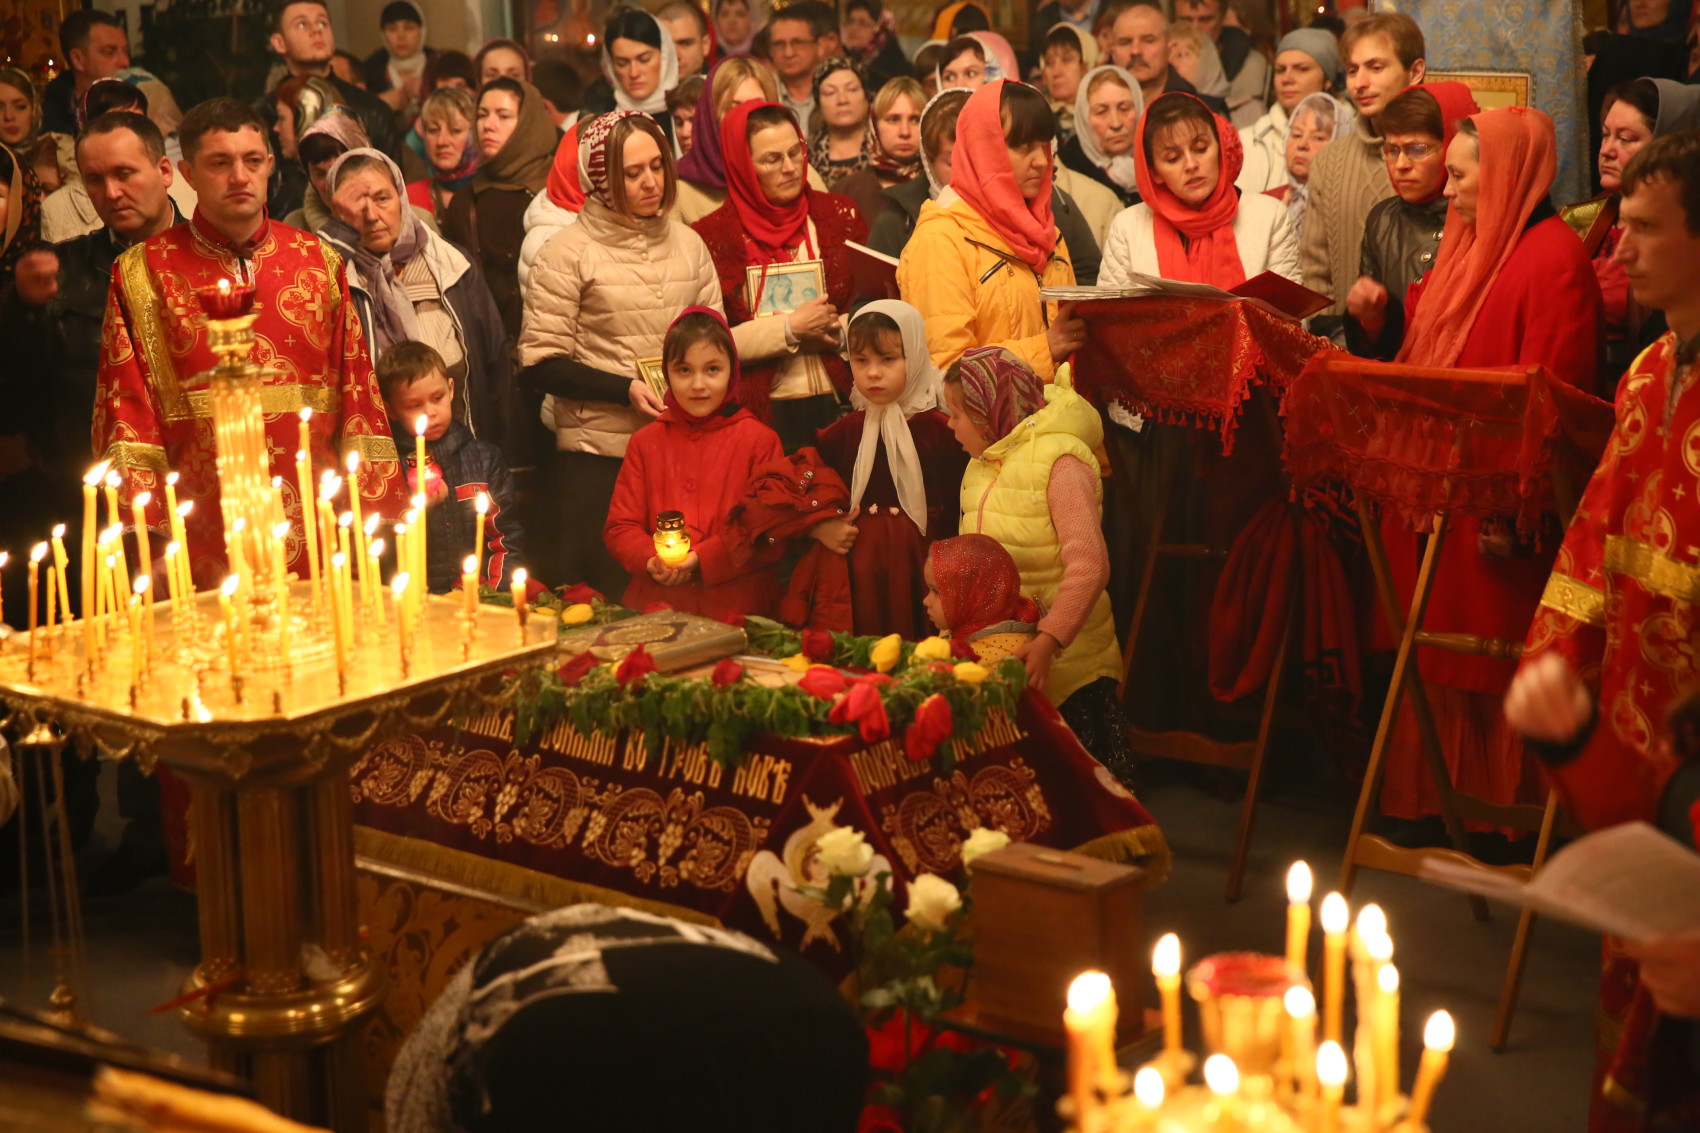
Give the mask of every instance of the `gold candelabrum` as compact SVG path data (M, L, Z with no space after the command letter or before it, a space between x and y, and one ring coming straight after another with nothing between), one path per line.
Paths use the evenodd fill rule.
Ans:
M202 294L218 366L205 377L212 409L225 546L231 573L216 591L197 592L189 578L185 520L192 506L175 501L175 476L167 480L170 541L158 565L172 596L153 600L154 563L140 495L132 502L141 575L126 586L122 537L95 528L96 490L106 485L109 515L118 511L117 488L101 465L85 481L83 617L72 621L64 581L63 527L30 563L29 632L0 640L0 719L22 736L20 765L52 781L63 745L169 767L191 785L190 832L199 908L201 960L186 985L178 1014L208 1044L214 1066L249 1077L261 1101L286 1116L348 1132L367 1127L359 1027L381 1000L385 979L362 946L355 903L352 803L345 770L367 746L502 701L513 669L546 663L554 651L553 618L529 621L517 571L514 610L476 603L476 563L461 598L425 595L425 523L400 534L395 575L386 586L377 575L382 542L367 543L366 524L331 518L336 484L302 495L302 529L287 519L279 482L271 478L261 397L265 373L250 361L253 322L240 288ZM73 961L59 966L52 1002L63 1018L75 1020L80 924L66 828L44 830L51 850L57 953ZM307 579L287 573L285 544L294 535L309 549ZM305 488L311 487L305 413L297 462ZM348 460L350 507L358 509L359 459ZM46 610L37 607L42 564L47 563Z
M1164 1040L1161 1053L1130 1075L1117 1066L1114 1047L1117 1012L1115 990L1103 972L1084 972L1070 985L1064 1019L1068 1037L1068 1092L1058 1107L1073 1133L1427 1133L1428 1111L1456 1038L1448 1012L1436 1012L1425 1027L1423 1055L1410 1095L1401 1092L1399 1058L1399 981L1385 915L1376 905L1365 905L1349 932L1349 910L1340 894L1329 894L1322 903L1323 952L1321 1012L1304 968L1310 932L1311 875L1302 861L1289 874L1286 954L1228 953L1205 958L1186 974L1187 989L1197 1003L1205 1050L1200 1084L1192 1080L1198 1061L1182 1044L1180 940L1171 932L1158 941L1151 965L1161 998ZM1357 1026L1349 1057L1342 1025L1348 963L1357 1003ZM1353 1104L1346 1105L1346 1085L1356 1076Z

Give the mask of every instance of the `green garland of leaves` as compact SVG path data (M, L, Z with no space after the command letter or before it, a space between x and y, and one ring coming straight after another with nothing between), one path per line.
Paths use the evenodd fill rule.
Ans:
M835 723L828 718L834 703L793 684L770 689L743 678L721 687L708 680L653 673L625 685L616 680L614 664L595 667L574 685L564 685L555 669L531 670L517 677L512 691L516 715L516 741L524 745L565 717L581 735L642 731L649 759L658 759L667 740L690 745L706 744L711 758L729 770L736 770L755 735L763 732L788 738L854 734L858 729L856 722ZM1012 716L1027 674L1019 662L1008 658L980 684L958 680L950 669L914 659L915 643L905 642L889 683L878 687L893 737L900 740L924 701L934 695L942 696L951 708L953 731L934 754L945 771L955 764L957 744L978 734L993 711ZM751 654L782 658L798 654L802 635L766 618L749 617L745 626ZM872 670L871 653L879 638L834 634L834 667ZM608 603L592 603L596 621L617 620L630 612Z

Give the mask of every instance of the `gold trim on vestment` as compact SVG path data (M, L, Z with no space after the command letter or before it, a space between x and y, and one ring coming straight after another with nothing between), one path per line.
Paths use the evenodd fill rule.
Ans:
M1602 591L1555 571L1550 576L1543 593L1540 604L1564 614L1580 622L1603 627L1605 623L1605 597Z
M392 437L371 434L349 434L344 437L345 446L344 451L352 450L358 453L363 460L399 462L399 455Z
M114 470L150 470L164 474L170 471L164 446L128 441L116 441L110 444L104 455L104 459L109 460Z
M268 416L297 414L304 408L311 408L316 413L331 413L336 406L335 391L326 387L294 384L261 385L258 392L262 413ZM212 415L210 389L189 391L185 399L192 417L210 419Z
M1595 198L1565 206L1560 211L1560 216L1575 232L1579 239L1586 240L1595 221L1607 205L1609 198L1604 195Z
M148 377L159 398L165 420L180 420L190 416L167 344L159 309L159 300L146 258L145 244L135 244L119 255L116 268L129 310L130 333L136 350L145 362Z
M1606 570L1624 575L1637 581L1647 590L1665 597L1692 604L1700 601L1700 568L1680 561L1643 543L1621 535L1607 537L1605 542L1604 565Z

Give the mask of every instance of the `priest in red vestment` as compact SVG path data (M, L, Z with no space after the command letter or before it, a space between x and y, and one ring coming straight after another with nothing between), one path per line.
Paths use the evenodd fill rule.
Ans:
M1602 306L1598 283L1581 241L1557 214L1548 197L1557 164L1553 121L1535 109L1488 110L1463 121L1447 152L1449 215L1434 269L1410 287L1406 300L1407 330L1397 360L1414 366L1476 368L1543 365L1560 380L1594 393L1601 338ZM1425 630L1521 641L1533 617L1556 550L1556 530L1539 543L1518 542L1512 524L1461 516L1452 520L1424 625ZM1425 648L1419 650L1420 669L1436 719L1442 749L1457 787L1496 804L1542 801L1538 774L1525 775L1525 745L1504 723L1500 707L1516 663ZM1402 712L1388 754L1380 808L1394 818L1413 819L1438 813L1438 798L1421 751L1414 713ZM1396 584L1406 603L1414 591L1420 552L1416 533L1390 519L1382 528Z
M1624 230L1616 254L1639 305L1664 312L1671 330L1637 358L1619 387L1615 430L1567 533L1525 647L1525 662L1504 704L1507 724L1530 739L1572 816L1588 830L1642 819L1693 845L1700 811L1700 750L1696 750L1693 700L1682 724L1666 715L1696 688L1696 632L1700 619L1700 397L1696 356L1700 336L1700 133L1656 138L1634 158L1623 176L1621 214ZM1593 1133L1700 1126L1700 933L1629 945L1607 939L1602 984L1601 1059L1590 1127Z
M268 219L265 194L272 163L265 127L251 109L231 99L215 99L194 108L181 123L182 173L200 195L193 218L122 252L115 266L106 313L93 424L93 445L125 479L124 497L145 490L153 494L146 513L150 528L166 530L164 476L178 472L177 498L195 502L187 523L188 551L198 586L216 585L226 572L212 421L204 376L218 361L207 342L206 319L194 292L224 279L256 288L253 361L263 369L265 421L273 475L282 477L286 512L296 530L288 546L291 566L305 571L296 470L301 409L313 409L309 427L314 476L334 467L341 475L351 449L363 458L359 486L365 506L393 518L404 506L405 486L372 365L339 256L314 236Z

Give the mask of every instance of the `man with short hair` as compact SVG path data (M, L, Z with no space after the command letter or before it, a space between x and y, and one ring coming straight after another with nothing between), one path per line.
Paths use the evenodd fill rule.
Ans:
M1524 649L1525 660L1505 699L1505 721L1530 741L1566 807L1586 831L1636 821L1652 822L1693 849L1700 815L1700 762L1694 750L1694 686L1693 628L1700 612L1700 492L1695 491L1695 446L1700 427L1700 273L1700 132L1655 138L1632 159L1622 176L1620 221L1624 232L1615 254L1637 303L1665 313L1670 330L1638 357L1618 387L1615 428L1562 545ZM1601 1016L1622 1033L1606 1069L1625 1088L1593 1099L1592 1128L1679 1128L1700 1108L1700 999L1694 974L1700 970L1700 933L1689 932L1608 949L1602 988Z
M281 57L291 75L323 77L337 89L340 103L352 109L360 120L373 146L401 164L404 150L392 110L384 101L337 75L331 66L336 51L335 39L328 9L322 0L286 0L278 11L269 43L272 51ZM268 97L260 107L269 126L275 116L275 107Z
M1348 294L1359 275L1362 240L1369 212L1377 203L1395 194L1383 158L1383 141L1375 123L1383 108L1408 87L1422 82L1426 71L1424 35L1410 15L1382 11L1352 25L1341 38L1340 48L1347 62L1347 94L1359 113L1351 134L1327 143L1314 157L1307 188L1308 204L1300 248L1300 262L1304 285L1334 300L1311 326L1317 333L1342 334L1342 316Z
M809 0L801 0L775 12L768 24L770 59L780 80L780 102L796 116L805 135L809 130L815 106L813 80L816 64L831 55L826 42L829 33L836 42L836 30L830 12L824 19L821 10L826 6Z
M405 485L341 258L313 236L267 218L266 184L273 162L264 125L252 109L225 97L200 104L186 115L178 131L184 157L177 170L198 190L195 216L124 250L117 258L104 325L93 433L94 446L124 478L126 496L145 489L154 492L146 513L150 526L165 530L162 481L168 470L179 473L178 497L196 501L187 529L191 569L203 586L220 582L227 571L204 375L217 364L198 292L227 281L255 289L255 361L263 367L265 428L273 475L284 477L284 506L293 522L301 521L301 502L293 490L300 410L311 408L311 454L316 468L342 468L348 450L363 456L359 490L367 504L392 517L404 507ZM300 546L294 546L293 566L306 569Z
M672 0L657 11L656 18L661 22L673 39L678 61L678 75L681 80L704 70L708 47L708 20L702 9L691 0Z
M1227 25L1223 19L1227 0L1175 0L1176 19L1190 23L1216 46L1229 86L1227 102L1232 123L1238 128L1249 127L1265 112L1270 79L1270 64L1263 54L1256 50L1250 35L1242 28Z
M93 9L81 9L71 13L60 25L59 38L63 58L68 66L43 90L42 131L74 136L77 132L77 108L84 94L96 80L113 76L130 65L128 38L123 23L110 13Z
M1127 70L1140 85L1146 106L1162 94L1179 91L1199 97L1215 112L1226 116L1227 108L1222 99L1203 95L1169 64L1170 37L1169 23L1162 10L1150 0L1139 0L1125 7L1113 22L1111 36L1111 62Z

